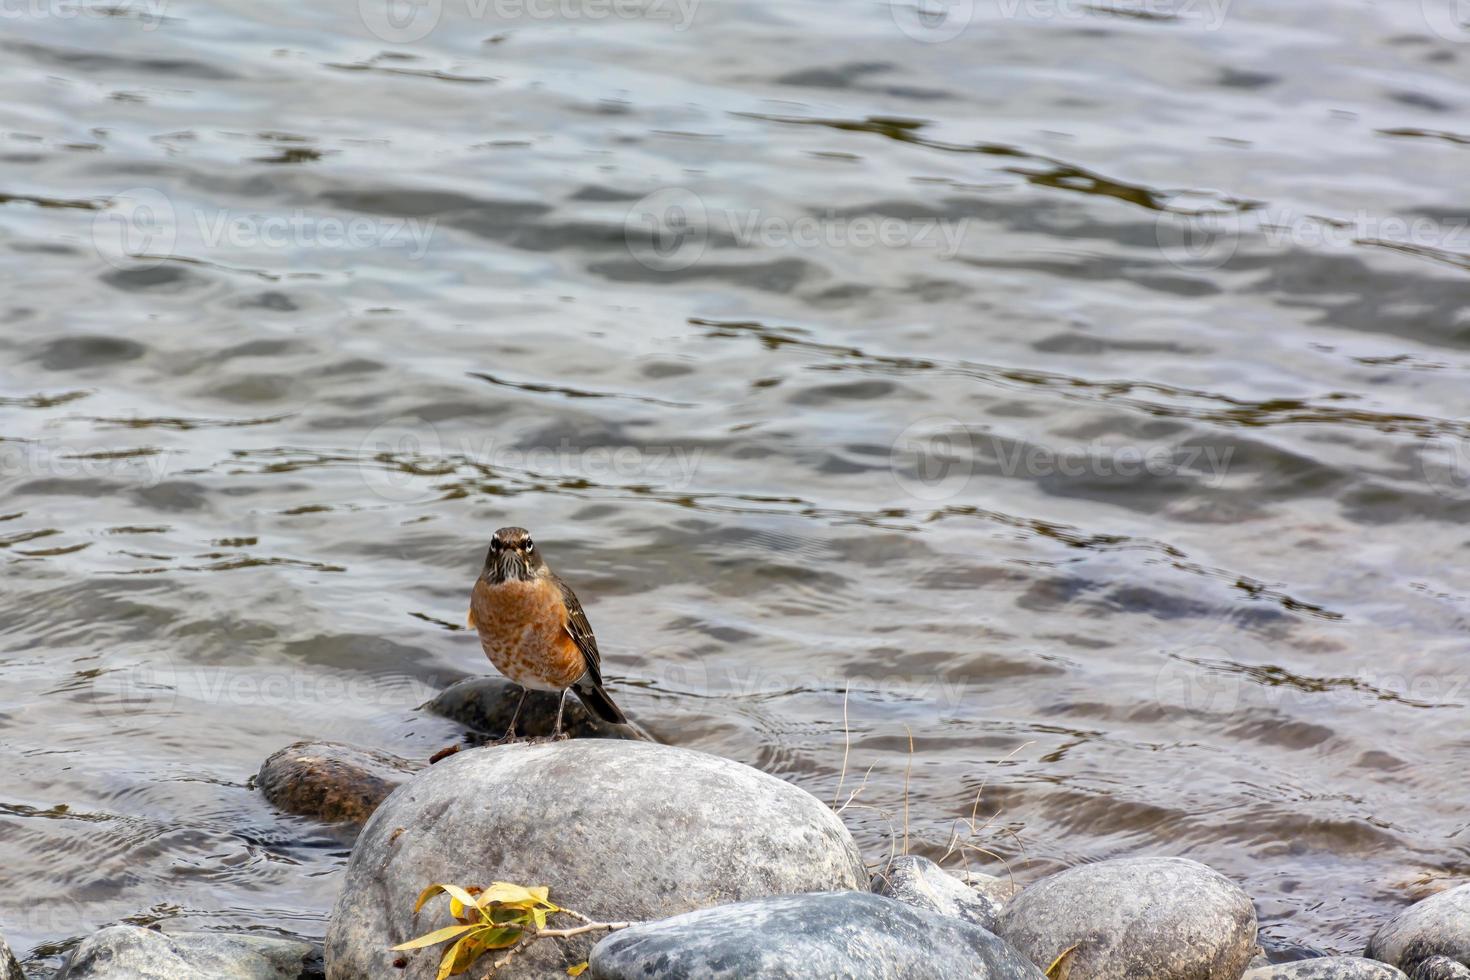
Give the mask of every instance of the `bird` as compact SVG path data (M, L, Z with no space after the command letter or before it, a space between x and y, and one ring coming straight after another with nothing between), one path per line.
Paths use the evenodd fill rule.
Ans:
M567 690L574 691L592 714L609 723L624 724L628 720L608 694L603 684L600 654L593 630L574 591L547 566L526 528L502 526L492 536L481 572L472 586L468 624L476 630L484 653L500 673L524 689L503 740L513 740L519 715L530 690L558 692L560 697L552 739L563 739L562 726Z

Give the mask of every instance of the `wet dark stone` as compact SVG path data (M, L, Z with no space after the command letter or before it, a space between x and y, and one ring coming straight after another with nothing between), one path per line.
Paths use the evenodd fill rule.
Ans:
M850 980L920 977L936 980L1040 980L1044 975L1016 951L982 927L947 916L925 912L886 897L860 892L829 892L764 898L696 911L614 932L592 950L590 973L597 980L740 980L757 977L767 980L804 980L815 977L840 977Z
M523 689L503 677L487 676L466 679L453 684L425 705L428 710L457 722L475 732L498 738L504 736ZM562 730L573 738L653 739L635 723L617 725L606 722L590 714L575 693L567 693ZM516 725L517 735L527 737L549 737L553 732L559 696L549 692L529 691Z
M283 811L332 823L363 824L390 793L409 778L419 766L405 759L341 743L302 741L276 752L265 761L256 778L256 785L268 801Z

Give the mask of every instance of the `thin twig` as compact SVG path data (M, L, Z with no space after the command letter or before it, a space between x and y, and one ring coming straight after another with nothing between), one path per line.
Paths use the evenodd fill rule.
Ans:
M848 723L848 699L850 691L850 680L845 686L843 704L844 751L840 779L833 796L832 808L836 809L838 800L845 782L850 748L850 731Z
M912 731L906 723L905 728L908 735L908 746L909 750L905 773L903 807L903 848L901 853L906 856L909 852L909 825L910 783L913 760L914 747Z

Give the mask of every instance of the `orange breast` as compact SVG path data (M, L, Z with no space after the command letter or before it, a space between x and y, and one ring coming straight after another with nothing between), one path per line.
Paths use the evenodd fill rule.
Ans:
M563 690L580 679L586 668L584 658L566 630L567 611L559 590L548 578L529 581L508 581L493 585L478 579L472 591L470 618L478 633L484 652L497 669L509 679L526 688L556 691Z

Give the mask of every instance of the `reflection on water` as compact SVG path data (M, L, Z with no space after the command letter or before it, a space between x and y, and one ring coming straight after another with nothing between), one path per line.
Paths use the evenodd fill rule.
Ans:
M294 738L337 739L424 758L453 733L415 708L450 681L488 669L460 622L485 536L502 523L530 526L590 608L618 701L667 741L745 760L839 801L872 860L901 844L906 784L909 845L938 858L973 813L988 826L971 862L1027 879L1074 862L1139 853L1195 856L1247 886L1274 949L1356 951L1387 910L1470 873L1466 650L1470 217L1463 202L1470 38L1446 5L1013 4L935 7L654 0L643 5L150 3L35 5L6 16L0 116L0 481L0 736L10 761L0 798L6 868L0 928L40 968L94 927L117 920L320 936L349 844L332 831L272 811L248 783L262 759Z

